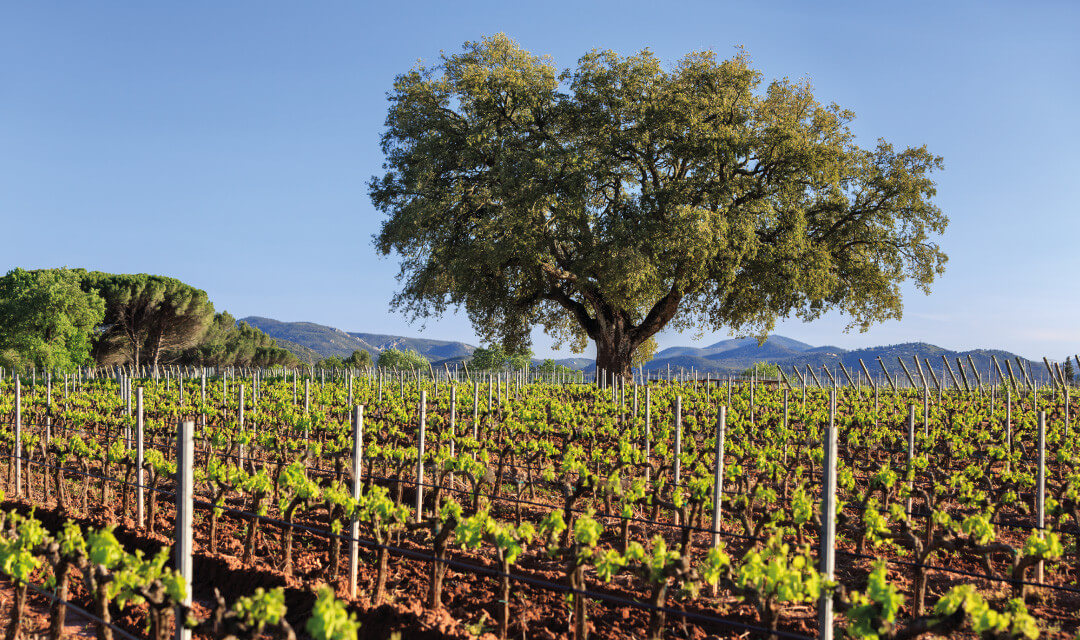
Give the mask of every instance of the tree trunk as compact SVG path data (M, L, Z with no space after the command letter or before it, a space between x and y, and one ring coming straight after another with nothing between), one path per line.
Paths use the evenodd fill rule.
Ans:
M606 384L611 382L613 375L627 380L632 376L631 367L632 354L636 347L628 336L623 335L619 332L612 331L612 335L596 340L596 365L598 373L604 376Z

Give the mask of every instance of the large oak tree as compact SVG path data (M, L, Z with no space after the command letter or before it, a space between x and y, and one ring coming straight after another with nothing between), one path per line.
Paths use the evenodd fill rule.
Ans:
M856 328L902 316L901 283L908 278L926 293L948 259L933 239L944 231L948 220L932 202L936 190L931 174L943 161L922 147L899 149L880 139L873 148L860 148L849 128L852 112L817 100L808 82L764 81L744 53L723 61L711 52L693 52L667 69L649 50L625 58L607 50L586 53L574 69L562 71L501 35L466 44L460 54L442 56L435 66L420 65L395 79L382 142L385 174L368 183L372 203L387 216L375 241L381 254L400 254L402 287L391 304L417 318L439 315L451 307L464 307L481 337L516 350L527 344L532 325L579 347L595 341L598 367L627 375L634 350L663 328L721 330L764 336L782 316L812 320L833 309L844 313Z

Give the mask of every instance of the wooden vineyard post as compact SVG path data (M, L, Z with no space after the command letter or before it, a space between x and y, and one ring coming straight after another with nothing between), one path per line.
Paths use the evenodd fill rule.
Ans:
M1036 497L1035 509L1036 513L1036 526L1041 534L1045 534L1045 485L1046 469L1045 448L1046 412L1041 410L1038 414L1037 452ZM1042 583L1044 579L1044 563L1040 560L1036 568L1036 581Z
M1006 469L1007 471L1011 469L1012 438L1011 437L1011 385L1006 388L1007 393L1006 398L1005 427L1005 440L1006 450L1009 456L1006 462Z
M424 470L423 459L425 450L426 420L426 390L420 390L419 425L418 452L416 474L417 479L415 508L417 523L421 520L422 515L423 495Z
M843 364L842 362L838 362L841 370L848 382L850 386L854 389L858 390L858 387L849 372Z
M682 400L681 396L677 396L675 400L675 433L674 484L673 489L677 488L681 481L681 464L682 442Z
M245 420L245 385L240 383L238 393L238 435L242 436L244 432ZM237 465L240 469L244 469L244 459L245 453L243 443L240 443L237 452Z
M909 405L908 425L907 434L907 448L906 459L908 470L912 467L915 451L915 422L916 410L914 405ZM912 510L912 498L910 493L913 489L913 481L909 483L909 496L906 503L906 511L909 515Z
M21 389L21 382L20 377L17 373L15 376L15 404L14 427L14 440L12 448L15 462L15 493L17 497L21 497L22 493L21 487L22 469L22 465L21 430L22 426L21 413L22 408Z
M51 427L51 422L52 406L51 402L52 376L51 372L44 372L43 375L45 381L46 389L45 393L46 409L44 420L44 429L43 438L41 444L43 450L47 452L52 438ZM48 468L42 467L42 472L41 476L43 500L47 503L49 496ZM125 445L130 447L130 441Z
M473 407L473 419L472 424L473 430L472 439L478 439L479 409L479 381L474 382Z
M354 393L353 392L354 383L352 370L350 368L348 375L348 395L347 406L353 406Z
M789 416L789 402L788 391L786 388L783 392L783 429L785 434L784 459L784 464L787 465L788 453L788 439L786 434L788 426ZM725 412L726 414L726 408L724 408Z
M754 413L755 391L755 387L753 375L752 375L750 383L749 392L749 399L750 403L749 408L749 418L750 426L753 427L754 425ZM680 408L681 406L681 398L680 400Z
M863 360L860 357L859 362L862 372L868 381L872 388L876 391L876 384L873 379L868 370Z
M681 482L681 464L682 442L682 400L681 396L676 396L675 405L675 432L674 455L674 478L672 488L673 495L678 489ZM679 509L674 509L674 518L676 525L682 525Z
M712 547L717 548L720 543L720 530L722 515L722 505L724 462L725 436L726 426L726 406L721 406L718 413L715 452L715 468L713 498L714 510L712 528Z
M193 498L194 443L193 439L194 421L182 421L179 425L176 450L177 476L176 484L175 563L176 568L188 586L182 604L190 606L192 602L193 566L192 556ZM191 631L182 624L176 624L175 640L191 640ZM179 608L174 616L176 620L183 620Z
M913 355L913 359L916 366L916 370L919 376L921 383L924 388L928 387L928 382L922 368L922 366L917 356Z
M205 409L206 395L206 373L205 368L202 371L200 386L201 400L200 417L202 426L206 427L206 413Z
M646 482L651 482L651 464L650 460L651 452L651 386L645 386L645 432L644 437L646 469Z
M363 424L363 405L357 405L353 411L353 432L352 473L353 477L352 496L355 501L360 499L362 480ZM357 597L359 521L355 516L351 521L349 546L350 562L350 597L354 599Z
M304 409L306 415L310 412L310 378L305 378L305 383L304 387L305 393L305 404Z
M957 370L959 371L964 388L965 392L966 393L970 394L971 390L967 376L963 367L962 360L958 357L956 357L957 366ZM945 364L948 364L947 359Z
M902 368L902 369L912 388L915 388L916 386L914 379L910 372L906 366L902 358L898 356L898 362Z
M981 377L976 367L975 363L971 354L970 353L966 355L970 366L973 373L973 377L975 378L978 390L981 396L983 390L982 386ZM989 384L989 377L988 382Z
M879 365L880 366L894 394L898 393L895 383L889 373L880 357L877 358Z
M822 533L820 543L820 563L819 572L824 580L829 581L834 579L835 559L836 513L836 496L837 438L835 424L836 392L834 388L830 392L829 425L825 432L823 445L824 453L821 498L821 511ZM819 602L819 637L823 640L833 640L833 603L831 594L823 593Z
M929 436L930 417L929 414L929 394L928 387L923 387L923 407L924 429L924 435Z
M925 363L927 366L927 371L935 385L937 392L937 401L939 405L941 403L942 395L942 386L937 377L928 359L924 358Z
M144 471L144 410L143 387L138 387L136 401L136 429L135 438L136 460L136 474L135 478L136 486L136 528L145 527L145 490L143 485Z
M456 390L457 386L454 382L450 382L450 411L449 434L450 458L453 459L455 455L456 421L456 411L457 397ZM452 490L454 483L454 476L452 472L449 476L449 485Z

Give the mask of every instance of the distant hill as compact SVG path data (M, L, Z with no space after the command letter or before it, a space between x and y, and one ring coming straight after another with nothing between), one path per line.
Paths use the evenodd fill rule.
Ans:
M366 333L349 333L333 327L309 322L283 322L268 318L252 316L241 320L259 329L277 340L280 345L294 353L300 359L307 362L330 356L347 357L357 350L367 350L375 359L384 349L395 348L401 350L412 349L434 362L455 359L468 359L476 347L460 342Z
M929 381L933 377L927 370L927 360L937 378L951 380L951 375L946 367L944 357L959 380L962 376L957 361L958 357L971 383L976 383L971 368L973 362L978 379L984 380L996 380L996 372L993 368L991 357L995 357L1004 375L1008 376L1008 362L1017 376L1021 375L1018 367L1016 354L1000 350L987 350L983 349L958 352L925 343L905 343L849 351L834 347L828 352L809 353L784 364L786 373L794 366L805 372L807 365L819 368L823 365L838 370L838 363L842 363L852 375L861 370L860 358L875 379L880 376L882 364L890 375L906 384L908 373L920 387L919 367L913 358L917 357L923 369L923 374ZM1042 382L1049 382L1049 375L1043 362L1020 359L1030 376ZM901 363L907 368L907 373Z
M294 355L302 362L311 365L325 357L314 350L294 342L281 338L274 338L278 346L285 349Z
M940 381L943 376L951 380L942 360L943 355L956 375L960 376L956 359L960 358L971 381L970 355L980 378L985 381L991 373L991 356L995 356L1007 376L1006 361L1011 361L1015 375L1020 375L1015 354L1000 350L952 351L932 344L917 342L850 350L834 346L814 346L779 335L772 335L760 346L755 338L739 338L724 340L705 347L677 346L661 350L644 368L649 371L688 370L727 376L740 373L755 363L764 361L781 365L788 376L796 366L803 376L808 365L822 378L821 366L825 366L841 377L839 363L843 364L853 376L862 371L858 360L863 361L875 380L881 376L879 357L890 375L906 383L906 375L898 360L902 359L912 377L921 385L913 356L918 356L926 377L926 359ZM309 363L328 356L348 357L356 349L365 349L375 357L386 348L414 349L439 368L444 362L451 367L470 358L476 347L463 342L346 331L310 322L285 322L253 316L241 320L267 333L303 361ZM555 360L558 364L580 370L591 370L595 364L591 358L574 357ZM1049 381L1044 363L1022 360L1030 375L1043 382Z
M411 349L415 350L431 360L469 359L476 347L465 343L453 341L444 341L388 335L350 332L349 334L367 344L379 352L389 348L396 348L400 350Z

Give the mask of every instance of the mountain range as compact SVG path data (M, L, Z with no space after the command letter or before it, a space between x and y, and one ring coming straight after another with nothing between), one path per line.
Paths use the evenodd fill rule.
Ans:
M972 360L981 379L987 380L992 368L991 357L995 355L1004 372L1008 360L1019 376L1018 358L1033 378L1048 382L1048 373L1043 363L1023 359L1007 351L992 349L954 351L923 342L915 342L850 350L835 346L815 346L779 335L772 335L760 346L756 338L727 339L705 347L680 346L661 349L645 367L647 371L692 370L719 375L737 374L758 362L777 363L790 376L795 366L804 376L808 365L820 378L822 365L842 376L837 366L842 363L853 376L861 370L860 358L876 380L881 372L880 358L889 374L906 382L906 375L897 358L902 360L913 378L921 385L913 357L918 357L924 369L928 359L939 379L951 377L943 362L944 355L955 374L961 376L956 364L959 357L970 376ZM268 318L253 316L240 320L263 331L303 361L311 364L324 357L346 357L358 349L366 350L375 357L387 348L414 349L437 366L444 362L452 364L469 359L477 347L463 342L345 331L336 328L309 322L283 322ZM595 363L591 358L576 357L556 360L558 364L580 370L590 370Z
M279 345L293 352L300 359L307 362L330 356L347 357L357 350L367 350L374 358L385 349L394 348L401 350L411 349L420 353L434 363L449 360L461 360L470 358L476 347L460 342L356 332L346 332L336 328L309 322L283 322L263 317L251 316L239 320L264 332L277 341Z

